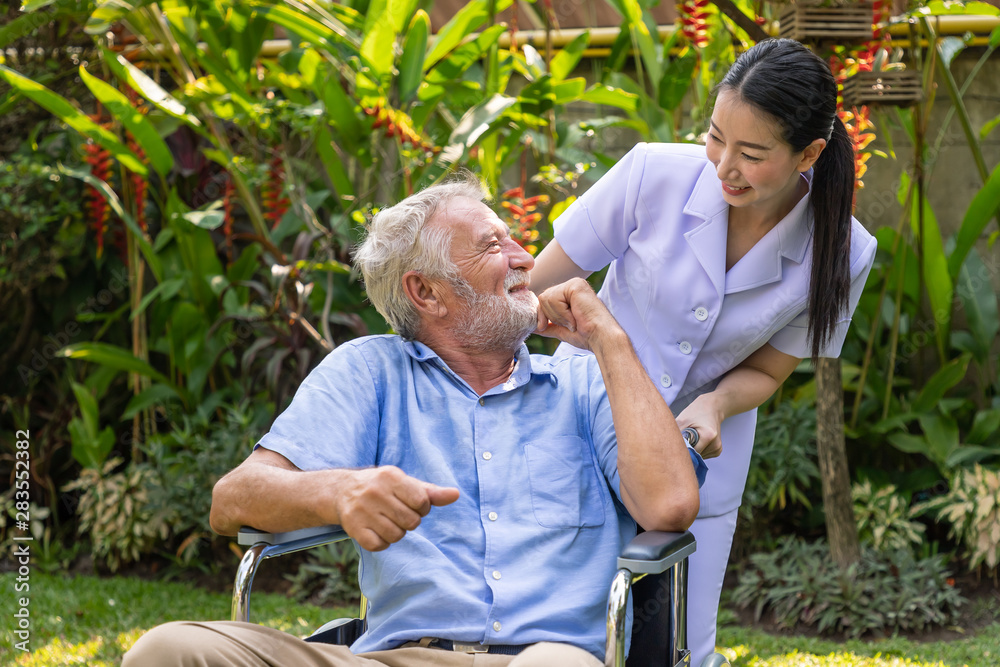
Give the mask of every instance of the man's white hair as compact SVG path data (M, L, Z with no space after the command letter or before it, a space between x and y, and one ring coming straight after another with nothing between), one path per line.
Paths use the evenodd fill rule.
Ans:
M443 227L427 228L427 223L452 200L461 197L483 202L489 198L489 193L471 172L463 170L447 182L429 187L376 214L369 225L366 238L354 253L354 265L362 274L369 300L395 331L405 338L412 339L416 336L419 323L418 311L403 290L402 280L405 272L416 271L430 278L454 281L460 278L459 272L451 258L451 230Z

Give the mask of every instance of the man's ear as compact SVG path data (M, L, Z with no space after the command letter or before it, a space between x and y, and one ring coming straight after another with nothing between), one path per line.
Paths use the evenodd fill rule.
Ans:
M802 156L797 167L798 171L805 172L812 168L827 144L826 139L818 138L809 144L802 152Z
M405 273L402 279L403 290L407 296L421 315L439 318L445 317L448 313L447 305L442 297L440 281L433 280L415 270Z

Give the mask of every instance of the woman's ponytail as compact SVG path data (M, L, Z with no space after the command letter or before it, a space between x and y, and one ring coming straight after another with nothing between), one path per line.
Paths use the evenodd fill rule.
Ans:
M812 358L816 359L834 332L838 322L848 307L850 287L850 258L852 215L855 181L855 162L853 146L844 125L838 117L834 116L831 136L815 164L811 190L814 230L812 262L810 279L808 315Z

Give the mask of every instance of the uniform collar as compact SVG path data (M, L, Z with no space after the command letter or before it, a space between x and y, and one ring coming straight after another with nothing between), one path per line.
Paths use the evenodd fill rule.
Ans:
M713 165L709 162L703 169L684 208L684 213L704 219L704 223L684 234L691 249L711 279L719 295L743 291L781 280L782 274L782 258L801 264L805 259L812 237L812 221L809 207L810 193L806 194L784 218L773 228L727 273L725 269L725 260L728 224L728 206L722 195L721 185ZM811 188L812 170L804 174Z

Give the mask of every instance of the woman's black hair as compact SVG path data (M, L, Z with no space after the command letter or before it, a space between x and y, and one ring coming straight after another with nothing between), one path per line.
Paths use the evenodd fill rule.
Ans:
M812 356L815 360L835 330L837 323L848 307L850 284L850 258L852 215L855 181L855 162L853 146L845 127L837 115L837 86L828 64L797 41L787 39L768 39L758 43L739 57L717 88L738 93L742 101L774 118L782 131L784 141L797 153L819 138L827 139L827 145L815 163L811 189L811 203L814 223L812 263L809 290L808 317Z

